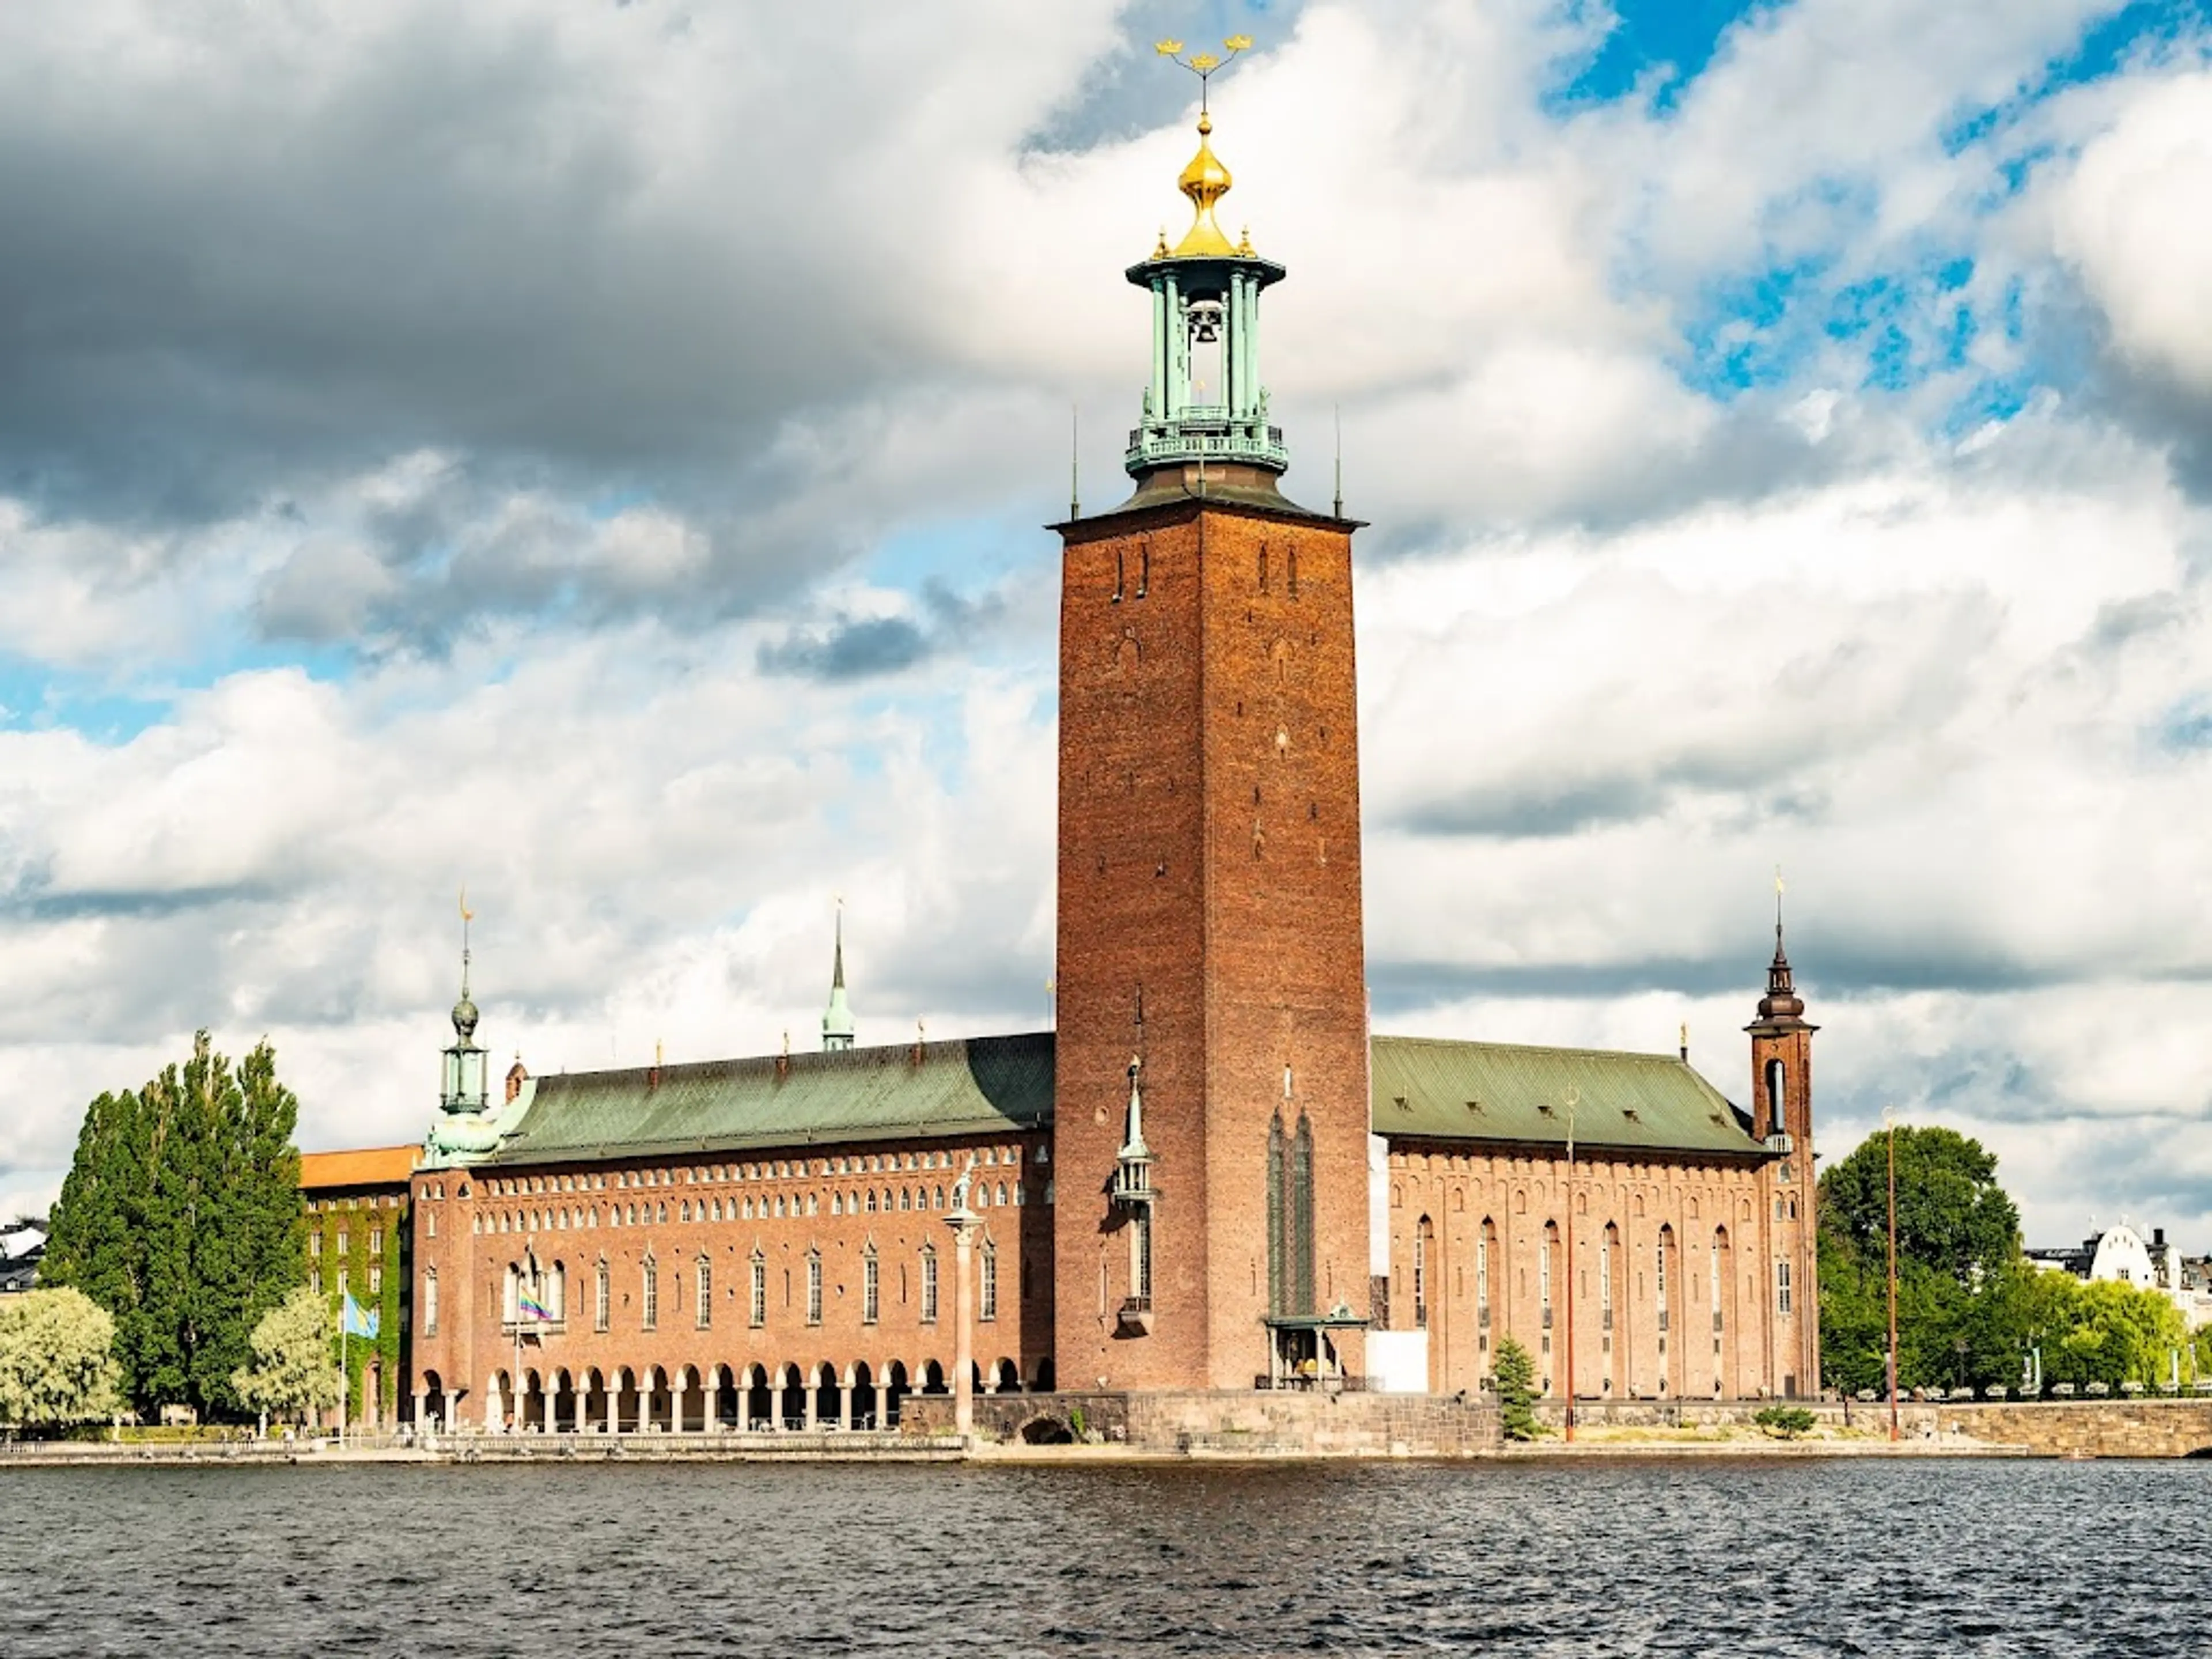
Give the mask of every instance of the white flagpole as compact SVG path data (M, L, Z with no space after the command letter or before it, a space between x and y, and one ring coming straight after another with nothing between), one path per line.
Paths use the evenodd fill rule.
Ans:
M342 1291L341 1304L341 1358L340 1397L338 1411L338 1439L342 1449L344 1442L348 1409L349 1370L348 1361L348 1322L346 1316L347 1294Z

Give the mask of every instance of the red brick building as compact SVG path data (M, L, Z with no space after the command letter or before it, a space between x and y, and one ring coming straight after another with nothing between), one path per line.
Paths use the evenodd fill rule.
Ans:
M1200 124L1200 149L1181 181L1196 211L1190 234L1127 272L1152 301L1151 382L1126 460L1136 489L1120 507L1062 523L1056 1031L949 1042L854 1048L840 939L823 1053L530 1079L518 1068L492 1108L465 972L441 1116L413 1176L412 1399L417 1416L451 1424L605 1431L889 1425L913 1392L1025 1389L1193 1390L1282 1386L1480 1389L1505 1334L1528 1346L1551 1392L1613 1398L1809 1394L1818 1381L1808 1026L1780 945L1751 1032L1753 1108L1740 1111L1680 1057L1370 1037L1366 1020L1352 552L1356 521L1297 505L1278 488L1288 459L1256 373L1259 301L1285 271L1220 232L1213 208L1230 184Z

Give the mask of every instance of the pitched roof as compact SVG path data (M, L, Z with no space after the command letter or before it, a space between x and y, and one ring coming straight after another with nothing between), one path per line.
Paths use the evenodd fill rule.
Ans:
M540 1077L518 1123L486 1164L512 1165L921 1137L954 1137L1048 1127L1053 1116L1054 1038L1051 1032L929 1042L916 1065L912 1044L767 1057ZM1565 1145L1566 1093L1577 1091L1576 1140L1589 1148L1762 1156L1743 1115L1678 1056L1387 1036L1372 1040L1372 1128L1386 1137Z
M1570 1090L1576 1091L1575 1137L1578 1146L1619 1150L1764 1155L1742 1115L1685 1060L1672 1055L1377 1036L1371 1048L1371 1121L1375 1133L1410 1139L1478 1139L1564 1145L1568 1133L1565 1105Z
M913 1044L667 1066L653 1068L542 1076L515 1132L484 1164L515 1164L887 1139L991 1133L1043 1127L1052 1119L1054 1042L1051 1032L927 1042L917 1065Z
M412 1146L307 1153L301 1153L300 1184L303 1189L313 1189L406 1185L414 1169L420 1148Z

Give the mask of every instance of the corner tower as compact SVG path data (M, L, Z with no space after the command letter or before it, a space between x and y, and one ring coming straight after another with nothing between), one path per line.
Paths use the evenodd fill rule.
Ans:
M1151 379L1125 459L1135 491L1117 508L1065 523L1060 641L1055 1158L1056 1357L1061 1388L1243 1389L1290 1367L1359 1372L1369 1291L1366 1150L1369 1125L1350 520L1305 510L1279 492L1288 457L1258 373L1259 298L1285 271L1220 231L1215 211L1231 179L1210 148L1211 121L1202 102L1198 152L1179 181L1195 213L1189 233L1126 272L1152 299ZM1188 59L1204 81L1218 61Z
M1768 970L1768 989L1757 1006L1757 1018L1746 1028L1752 1045L1753 1132L1777 1156L1765 1171L1765 1200L1761 1224L1766 1233L1769 1283L1766 1287L1771 1336L1769 1373L1786 1396L1812 1396L1820 1391L1820 1359L1815 1213L1816 1186L1810 1097L1810 1044L1817 1027L1807 1022L1786 953L1781 905L1781 881L1777 875L1776 950Z

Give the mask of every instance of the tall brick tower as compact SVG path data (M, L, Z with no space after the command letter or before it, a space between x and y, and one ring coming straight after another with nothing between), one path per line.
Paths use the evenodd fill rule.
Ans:
M1765 1171L1765 1200L1759 1224L1768 1232L1761 1255L1772 1263L1772 1281L1766 1287L1771 1347L1768 1373L1790 1397L1816 1395L1820 1386L1815 1218L1815 1181L1810 1085L1810 1040L1818 1028L1802 1018L1805 1005L1796 994L1784 945L1778 877L1775 946L1766 994L1758 1003L1758 1018L1746 1029L1752 1040L1753 1133L1780 1155Z
M1367 1075L1350 520L1303 509L1278 491L1288 459L1256 370L1259 299L1285 271L1221 232L1214 211L1231 179L1208 145L1211 118L1201 112L1198 152L1179 182L1196 210L1190 232L1126 273L1152 300L1151 382L1125 459L1136 489L1119 507L1062 524L1055 1157L1056 1363L1061 1388L1249 1389L1261 1376L1363 1368L1359 1332L1368 1311Z

